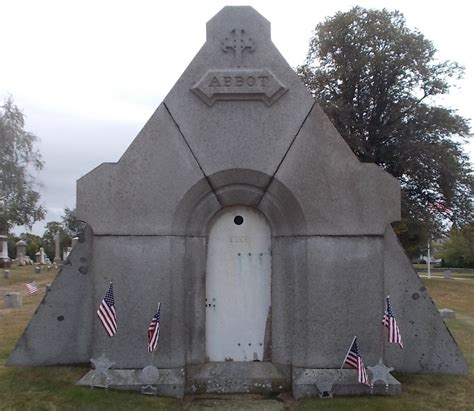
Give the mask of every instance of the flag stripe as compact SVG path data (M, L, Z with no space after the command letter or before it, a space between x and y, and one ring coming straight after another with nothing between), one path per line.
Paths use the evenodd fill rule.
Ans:
M38 292L38 287L36 282L34 281L30 282L32 283L27 283L26 285L29 294L33 294L37 292Z
M158 309L156 313L153 317L148 327L147 335L148 339L148 352L152 352L156 350L158 345L160 326L160 314L161 304L159 304Z
M361 357L359 353L357 342L357 338L354 338L354 340L344 362L346 364L353 368L357 369L358 378L358 382L364 384L369 385L369 380L367 371Z
M398 343L401 348L403 348L402 340L399 328L395 318L393 314L388 295L386 301L386 309L384 313L383 320L382 319L383 324L388 330L388 343Z
M109 288L104 297L97 311L97 314L104 328L109 336L110 337L114 336L117 331L117 318L116 314L115 307L112 282L111 281Z

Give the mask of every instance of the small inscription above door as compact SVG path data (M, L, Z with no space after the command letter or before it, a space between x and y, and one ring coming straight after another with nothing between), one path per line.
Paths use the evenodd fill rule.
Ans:
M267 69L232 69L228 70L209 70L197 83L191 90L207 104L211 107L217 100L261 100L268 106L274 104L288 89Z

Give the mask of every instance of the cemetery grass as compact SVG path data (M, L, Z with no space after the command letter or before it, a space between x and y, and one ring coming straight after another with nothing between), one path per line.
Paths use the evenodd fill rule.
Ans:
M89 370L87 365L75 367L42 367L26 368L6 367L5 363L10 353L44 295L44 286L52 281L56 274L55 270L45 271L40 274L33 274L33 267L12 267L12 279L0 278L0 292L1 296L8 291L17 291L23 294L23 307L19 309L6 309L1 300L0 311L0 410L30 409L35 410L100 410L104 409L125 410L155 409L160 410L177 410L182 408L182 401L169 398L147 397L134 392L108 391L75 386L76 382ZM298 401L285 401L286 408L293 410L307 410L320 409L345 410L474 410L474 304L472 303L474 294L474 279L461 280L423 279L438 308L450 308L456 311L457 319L447 320L447 324L456 339L469 363L470 373L468 377L426 375L413 375L394 373L395 377L402 383L402 395L397 397L383 397L371 396L335 398L331 400L314 399ZM27 297L25 283L35 279L40 286L40 293Z
M0 271L0 294L2 298L0 305L0 410L133 410L147 409L162 410L180 410L180 401L170 398L148 397L135 392L115 391L106 391L102 389L91 389L74 385L88 370L88 364L81 367L7 367L5 363L10 353L43 297L45 293L45 285L52 282L57 273L54 268L50 271L45 270L40 274L34 274L32 265L25 267L11 267L11 279L3 279L3 270ZM4 307L3 296L7 291L16 291L23 294L23 307L18 309L8 309ZM35 280L39 286L40 292L31 296L27 296L25 283Z

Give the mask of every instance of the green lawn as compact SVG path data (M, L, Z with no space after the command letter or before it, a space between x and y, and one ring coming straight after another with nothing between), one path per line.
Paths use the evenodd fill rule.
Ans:
M189 401L183 402L169 398L147 397L134 392L108 391L74 386L80 377L87 372L88 368L74 367L51 367L21 368L5 367L5 361L42 298L44 294L44 286L37 295L26 296L25 283L34 279L42 286L51 282L56 274L55 269L34 275L32 267L13 267L11 279L3 279L3 270L0 271L0 291L1 297L7 291L21 291L24 295L24 306L20 309L6 309L1 300L0 309L0 410L138 410L142 409L175 410L191 407ZM397 397L379 397L371 396L323 400L315 399L296 402L286 398L285 403L286 409L299 410L327 409L348 410L474 410L474 376L472 371L474 364L474 279L459 280L423 279L439 308L453 308L457 314L457 319L446 322L460 345L470 365L471 371L469 377L394 374L402 382L402 395ZM238 408L239 400L231 402L233 410L245 408L245 402L241 402L243 408Z

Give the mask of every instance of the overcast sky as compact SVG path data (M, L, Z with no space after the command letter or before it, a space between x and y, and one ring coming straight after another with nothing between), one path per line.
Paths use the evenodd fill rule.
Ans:
M88 0L74 1L0 0L0 37L1 45L0 82L0 101L10 94L26 116L26 128L41 138L39 148L47 165L37 178L41 184L42 202L48 211L46 220L36 224L33 231L40 236L47 221L58 220L65 207L75 207L75 181L100 163L117 161L174 84L205 41L205 23L225 5L251 5L272 23L272 40L293 68L302 63L306 55L309 39L316 24L337 11L346 11L356 5L402 11L410 27L419 29L439 49L438 58L454 60L466 67L465 79L458 83L458 88L440 102L470 119L474 118L474 66L472 8L470 2L457 0L427 2L411 0L348 1L344 0L320 1L253 1L249 2L219 1L116 1ZM474 160L474 140L465 147Z

